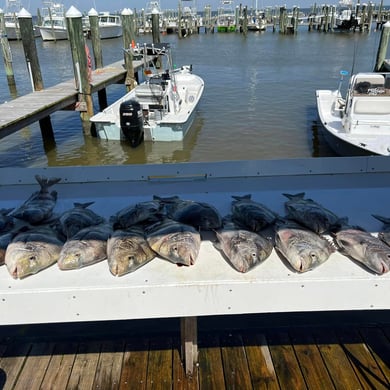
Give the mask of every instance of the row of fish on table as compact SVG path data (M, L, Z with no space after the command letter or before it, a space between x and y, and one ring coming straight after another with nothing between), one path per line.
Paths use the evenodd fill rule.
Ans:
M384 274L390 270L390 219L377 215L372 215L383 223L383 229L375 236L359 227L349 225L346 217L342 218L313 200L305 198L305 193L284 194L286 215L281 216L263 204L252 199L250 195L232 197L230 214L222 217L216 208L208 203L182 199L178 196L164 197L154 196L152 200L131 204L107 219L93 211L90 207L94 202L84 203L74 203L74 207L59 214L54 213L58 193L50 188L62 179L35 175L41 189L35 192L22 204L14 208L0 210L0 265L5 264L12 278L21 279L55 264L62 270L79 269L107 259L109 271L117 277L133 272L157 257L162 258L178 265L190 266L195 264L201 247L202 233L208 231L214 234L213 245L236 271L246 273L269 257L274 249L282 260L296 272L305 272L323 264L336 249L374 274Z

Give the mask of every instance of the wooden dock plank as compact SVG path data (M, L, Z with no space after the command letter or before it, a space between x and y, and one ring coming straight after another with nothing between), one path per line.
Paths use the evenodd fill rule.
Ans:
M100 343L96 342L87 342L83 343L80 343L76 356L67 387L68 389L87 390L91 389L94 381L95 373L100 353Z
M345 351L340 344L333 330L329 329L325 329L323 330L319 329L314 331L314 337L326 366L336 389L360 389L362 386L357 377L349 360L345 354Z
M220 338L221 342L221 348L223 364L223 368L226 386L226 388L233 389L250 389L252 386L248 364L242 339L240 334L233 333L224 335Z
M307 386L309 389L316 390L324 390L333 389L334 386L320 353L311 334L305 329L300 328L298 329L293 329L289 331L291 341Z
M267 336L270 350L276 373L281 389L289 388L293 388L297 390L307 389L307 387L293 348L292 344L287 332L270 332Z
M261 333L257 334L249 333L251 334L244 334L243 339L249 367L253 389L258 390L278 390L280 389L268 345L265 335Z
M72 370L78 347L78 344L74 342L64 342L62 343L57 343L54 348L53 353L41 386L41 390L49 390L53 389L60 390L66 390L70 375Z
M172 339L169 335L165 337L152 337L150 341L150 345L148 361L147 384L146 389L160 389L162 390L167 389L172 389L173 384L172 381L172 366L173 362L172 345Z
M376 327L363 327L359 329L359 331L363 338L365 343L374 357L378 365L387 379L388 382L390 382L390 347L389 340L383 332L382 330Z
M100 389L115 390L119 388L120 377L124 351L124 341L118 341L108 341L103 343L101 349L99 360L97 365L96 372L93 384L93 389Z
M17 379L25 361L31 348L31 343L11 343L4 352L1 358L0 363L0 371L4 372L5 380L4 386L2 390L14 389Z
M363 388L373 388L377 390L385 389L389 389L389 384L366 345L364 343L360 335L356 330L348 328L342 328L337 330L337 335L348 359L353 367L355 372L363 386Z
M223 371L222 357L220 347L218 334L203 334L199 340L199 385L200 389L204 389L217 390L225 388L225 381Z
M18 97L0 105L0 139L48 116L57 111L65 109L78 101L78 92L76 88L75 79L65 81L61 82L56 85ZM102 68L92 71L91 88L91 93L94 93L113 84L124 82L126 75L123 60L121 60ZM139 69L144 66L144 61L137 60L133 62L133 67L135 72ZM152 61L155 56L150 56L147 61Z
M32 390L39 390L51 358L54 347L54 343L34 343L24 364L23 369L18 377L17 383L14 388L16 390L23 390L27 389Z
M149 339L142 337L143 338L128 340L125 345L122 369L119 389L123 390L127 389L131 386L133 386L140 390L146 389L149 348Z

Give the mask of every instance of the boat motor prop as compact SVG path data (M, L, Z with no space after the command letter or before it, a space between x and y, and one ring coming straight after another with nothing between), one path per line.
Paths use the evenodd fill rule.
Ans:
M125 137L130 143L132 147L136 147L143 141L144 135L143 115L141 106L139 102L133 99L131 99L121 103L120 108L120 126L123 133Z

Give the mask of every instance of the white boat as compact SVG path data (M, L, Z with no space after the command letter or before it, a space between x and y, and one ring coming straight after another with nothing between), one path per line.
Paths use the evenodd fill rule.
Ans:
M168 44L158 44L147 47L133 49L133 53L142 56L145 61L144 73L147 79L101 112L90 118L97 136L102 139L111 140L128 140L132 146L136 146L143 141L181 141L185 136L190 128L194 118L196 108L204 90L204 81L198 76L192 73L192 66L185 66L175 69L173 65L170 48ZM158 65L148 67L147 55L158 55L158 61L153 62Z
M45 1L44 4L45 6L42 10L43 17L42 22L39 26L40 33L43 41L51 41L64 40L68 39L68 33L66 23L65 12L64 5L60 3L54 3L50 1Z
M21 36L18 18L19 12L21 11L22 7L20 0L6 0L6 5L4 15L4 19L6 34L8 40L20 40ZM39 29L33 26L34 37L38 37L40 34Z
M233 0L221 0L219 9L218 7L216 24L217 26L217 32L235 32L237 29L236 17Z
M122 36L123 32L122 28L121 17L119 14L112 14L108 12L99 13L99 33L101 39L107 39L114 38Z
M318 113L324 129L324 136L328 143L337 154L346 156L355 155L377 155L390 156L390 73L356 73L350 79L348 89L344 98L340 91L343 76L348 72L341 72L341 78L338 90L317 90L316 94Z

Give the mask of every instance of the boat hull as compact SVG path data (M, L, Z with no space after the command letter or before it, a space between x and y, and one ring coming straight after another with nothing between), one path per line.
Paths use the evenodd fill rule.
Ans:
M144 141L160 142L181 141L185 138L193 123L195 116L195 109L185 123L159 123L154 126L144 126ZM118 124L110 122L94 122L96 134L100 138L106 140L126 141L127 139Z
M175 72L175 76L177 91L180 100L177 100L177 104L174 109L174 102L170 102L171 111L167 112L157 110L153 111L149 110L147 114L142 113L144 120L143 126L144 136L144 141L149 142L161 142L182 141L189 131L192 125L196 114L196 110L204 89L204 81L198 76L191 73L186 69ZM94 128L92 132L99 138L106 140L125 141L126 137L122 130L120 108L122 104L131 100L138 102L144 111L145 99L151 98L147 91L152 91L148 88L151 84L143 83L119 99L104 110L90 118ZM171 91L170 95L175 92Z
M368 124L364 127L357 120L350 130L343 125L344 108L339 105L341 101L341 96L338 91L322 90L316 90L317 107L320 120L323 127L323 134L326 141L333 151L337 154L343 156L360 156L375 155L390 156L390 135L386 130L389 124L384 123L379 125L374 121L367 120ZM384 127L380 130L380 126Z
M40 27L39 30L43 41L67 40L68 38L68 33L66 29L59 29L43 27Z
M123 33L122 26L114 25L112 26L100 26L99 28L100 38L103 39L110 39L114 38L121 37Z

